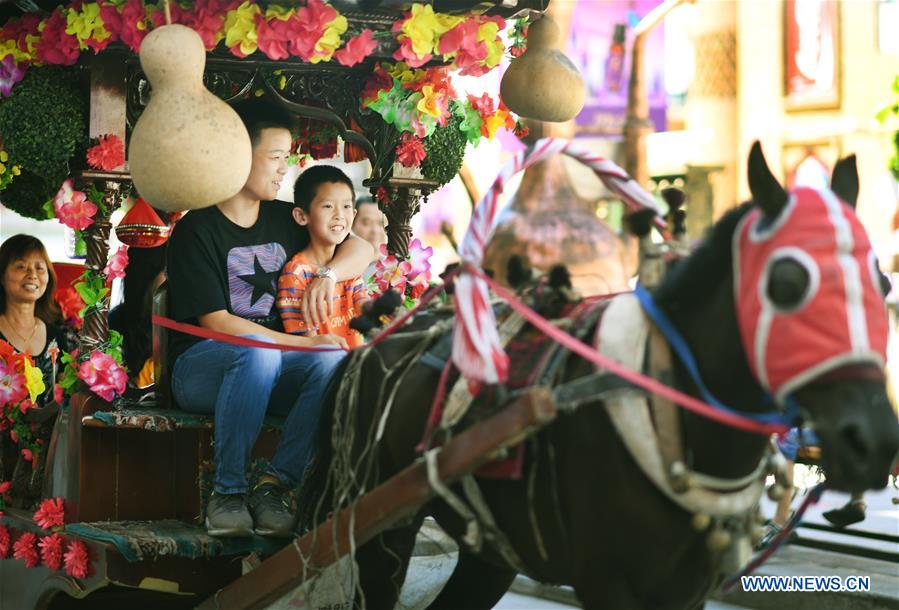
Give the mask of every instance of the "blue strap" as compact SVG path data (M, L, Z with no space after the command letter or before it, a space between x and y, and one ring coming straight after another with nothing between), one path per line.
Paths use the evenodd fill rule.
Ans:
M707 388L701 378L696 361L686 341L667 316L656 304L652 296L639 282L634 291L644 311L661 331L672 348L690 375L704 400L709 404L720 411L750 419L764 424L788 424L794 420L799 408L791 396L786 400L786 409L784 413L756 413L740 411L727 407L716 398ZM765 397L765 404L774 405L774 399L766 392Z

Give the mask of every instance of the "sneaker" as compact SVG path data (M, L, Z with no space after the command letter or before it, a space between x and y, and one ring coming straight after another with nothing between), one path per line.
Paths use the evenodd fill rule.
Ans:
M249 499L249 507L254 517L255 533L260 536L277 537L293 537L295 532L296 517L291 508L291 500L290 491L283 486L270 482L262 482L255 487Z
M213 493L206 508L206 518L205 523L208 534L212 536L223 537L249 537L253 535L253 521L247 507L245 494L221 494Z

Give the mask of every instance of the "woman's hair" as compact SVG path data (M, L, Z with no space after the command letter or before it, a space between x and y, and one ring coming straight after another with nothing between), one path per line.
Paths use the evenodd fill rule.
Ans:
M62 321L59 307L54 298L54 294L57 283L57 277L53 265L43 244L39 239L31 235L17 234L7 239L0 247L0 278L4 278L8 267L11 263L24 258L30 254L35 253L39 254L46 264L48 273L48 280L45 293L38 299L35 305L35 315L44 322L50 324L58 324ZM0 315L6 311L7 301L4 287L0 291Z
M123 282L123 323L124 355L126 364L133 375L138 373L152 353L152 329L151 325L152 305L155 278L164 271L166 246L162 245L154 248L130 248L128 252L129 260Z

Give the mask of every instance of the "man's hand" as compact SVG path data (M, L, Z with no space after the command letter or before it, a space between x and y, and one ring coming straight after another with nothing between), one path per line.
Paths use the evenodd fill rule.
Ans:
M347 342L344 338L333 334L326 334L310 337L308 338L312 346L321 346L334 345L348 351L349 349Z
M336 283L330 278L313 278L304 294L301 306L302 313L307 328L316 328L322 323L330 319L332 312L332 302Z

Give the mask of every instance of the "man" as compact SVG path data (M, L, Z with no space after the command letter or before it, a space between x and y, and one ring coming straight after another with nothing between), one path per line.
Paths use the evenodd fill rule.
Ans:
M212 494L206 510L206 528L211 535L236 537L253 535L288 537L294 534L295 517L289 509L289 491L299 485L311 455L327 385L344 354L345 342L336 336L303 337L284 334L275 306L276 281L284 263L309 242L308 231L291 220L292 204L274 201L287 170L292 139L290 131L292 117L281 108L257 98L235 106L250 135L253 147L251 172L242 191L215 206L191 212L177 224L170 239L167 253L172 315L177 320L232 335L303 347L330 346L334 351L310 353L243 347L174 333L171 339L172 389L175 400L184 410L215 415L215 471ZM311 325L329 317L332 292L337 282L358 276L373 259L373 248L363 240L351 235L338 248L330 267L319 267L303 302L302 313ZM267 412L287 417L269 470L249 495L246 474L249 457Z
M356 207L357 213L352 228L353 233L364 239L370 243L377 249L383 244L387 244L387 237L385 229L385 219L376 202L370 197L360 197L356 202Z

